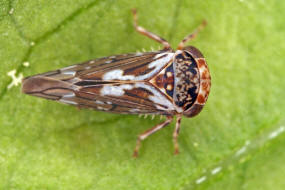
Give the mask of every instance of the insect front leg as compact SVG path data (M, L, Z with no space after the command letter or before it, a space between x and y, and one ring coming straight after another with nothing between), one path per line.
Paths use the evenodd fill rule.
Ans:
M141 144L141 141L145 139L152 134L167 126L173 119L173 117L172 116L168 116L166 120L166 121L163 122L146 131L138 136L137 143L134 151L133 156L136 157L138 156L138 152Z
M142 34L160 43L164 46L164 49L170 49L170 44L164 39L157 35L153 33L148 31L142 27L140 26L138 26L137 17L137 13L136 9L132 9L133 16L134 22L134 26L137 31Z
M194 32L186 36L179 44L177 49L182 50L187 42L194 39L197 35L207 24L206 20L205 19L202 23L202 25L201 23L195 31L194 29Z
M175 151L174 149L174 154L179 154L179 150L178 139L180 128L181 120L182 116L181 115L177 115L175 130L174 129L173 138L174 147Z

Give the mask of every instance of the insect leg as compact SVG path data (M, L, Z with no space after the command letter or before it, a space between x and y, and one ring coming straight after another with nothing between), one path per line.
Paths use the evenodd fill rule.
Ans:
M138 26L137 17L137 13L136 9L132 9L133 16L134 22L134 26L137 31L142 34L162 44L163 44L165 50L166 49L170 49L170 45L166 40L155 34L151 32L147 31L147 30L140 26Z
M172 118L174 117L170 116L168 117L167 117L166 121L163 122L146 131L138 136L137 142L133 155L135 157L139 156L138 155L138 151L140 147L141 143L141 141L145 139L152 134L165 127L174 119Z
M196 27L196 31L195 29L194 32L186 36L179 44L177 49L179 49L180 50L184 48L186 42L187 43L189 41L194 39L197 35L207 24L206 20L205 19L202 23L202 24L199 25L197 29Z
M174 154L178 154L179 152L178 137L180 129L181 120L182 116L181 115L177 115L176 124L176 125L173 135L174 148L175 150L174 149Z

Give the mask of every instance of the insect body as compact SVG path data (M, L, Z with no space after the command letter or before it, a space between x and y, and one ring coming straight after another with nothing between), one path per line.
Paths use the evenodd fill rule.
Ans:
M162 115L166 116L166 120L150 129L139 135L134 153L135 158L137 156L141 141L150 135L166 126L172 121L174 116L177 116L176 126L173 135L175 154L179 153L177 140L182 115L188 117L192 117L198 114L202 109L207 99L210 90L211 82L210 73L204 58L198 49L192 46L183 47L186 42L194 38L201 29L205 26L205 22L198 27L196 31L185 38L179 45L177 50L173 51L167 41L137 25L136 12L134 9L134 24L137 31L163 44L165 49L159 51L142 53L128 54L105 57L53 71L25 78L23 82L22 90L24 93L74 105L81 108L89 108L109 112L131 114L145 114Z

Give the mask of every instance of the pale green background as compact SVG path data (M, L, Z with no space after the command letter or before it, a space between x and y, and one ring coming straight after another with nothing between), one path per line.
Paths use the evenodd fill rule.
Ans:
M271 0L231 0L225 1L205 0L201 1L193 0L135 0L131 1L99 0L0 0L0 189L154 189L254 189L285 189L285 140L284 127L285 95L284 65L285 53L285 1ZM183 118L180 139L181 154L173 157L172 133L173 125L152 136L144 142L138 160L131 157L137 134L159 123L159 117L154 120L140 118L136 116L118 115L86 110L80 111L73 107L21 94L19 86L6 89L12 79L6 74L14 69L26 76L60 68L87 60L105 56L160 47L157 43L137 34L133 29L130 8L138 7L140 24L170 41L174 48L184 36L195 29L204 18L208 21L208 25L191 44L199 48L205 55L212 75L212 87L208 102L201 114L193 119ZM24 67L23 62L29 62L30 67Z

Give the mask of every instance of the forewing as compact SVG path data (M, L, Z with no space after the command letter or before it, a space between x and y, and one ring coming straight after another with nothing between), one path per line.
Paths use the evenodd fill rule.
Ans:
M84 87L77 91L73 91L75 96L61 97L60 101L68 103L76 102L80 107L85 107L100 110L119 113L127 113L138 114L142 113L155 114L170 114L173 110L173 106L167 97L149 83L139 82L135 83L131 82L122 84L120 83L104 85L100 85L89 87Z
M74 82L76 78L78 82L79 81L138 81L147 80L151 78L166 66L170 62L172 61L174 53L170 51L166 51L162 50L163 51L128 54L111 56L89 61L79 64L63 68L59 70L49 72L37 75L38 76L47 76L56 79L63 80L74 79L70 82Z
M23 91L29 94L59 101L64 103L76 105L77 106L118 113L130 113L134 114L138 113L157 114L161 114L168 115L173 113L175 109L171 101L159 90L147 81L158 73L169 64L172 62L173 53L166 51L159 51L140 54L131 54L114 56L103 58L64 68L59 70L41 74L25 79L23 83Z

